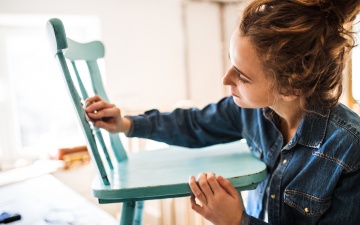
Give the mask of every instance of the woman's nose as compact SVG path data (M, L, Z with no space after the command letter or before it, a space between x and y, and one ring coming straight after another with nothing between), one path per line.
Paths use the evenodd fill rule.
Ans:
M231 79L231 74L232 72L231 67L230 70L229 68L223 77L222 80L224 85L233 85L234 83Z

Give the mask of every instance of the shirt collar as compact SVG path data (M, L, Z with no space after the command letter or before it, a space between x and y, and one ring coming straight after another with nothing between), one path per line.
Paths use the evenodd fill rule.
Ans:
M322 144L325 137L326 130L329 118L330 113L330 109L322 109L313 107L309 112L306 112L301 122L300 123L295 135L295 140L294 141L302 145L307 146L313 148L320 148L321 144Z
M320 148L321 145L324 139L329 117L331 110L321 109L317 107L312 107L310 111L305 113L303 118L300 123L295 135L286 148L290 148L297 143L312 148ZM263 108L263 114L267 119L271 121L275 124L277 124L278 117L276 113L272 109L268 108Z

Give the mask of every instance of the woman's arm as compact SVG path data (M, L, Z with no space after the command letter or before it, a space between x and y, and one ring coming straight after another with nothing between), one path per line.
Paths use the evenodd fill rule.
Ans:
M242 137L242 124L241 120L242 116L242 109L237 106L231 97L229 98L225 98L214 104L210 104L200 110L195 108L185 109L176 109L171 112L163 113L156 110L150 110L141 115L129 117L132 121L132 127L127 135L130 137L137 137L146 138L167 143L173 145L189 147L203 147L215 144L229 142L241 139Z

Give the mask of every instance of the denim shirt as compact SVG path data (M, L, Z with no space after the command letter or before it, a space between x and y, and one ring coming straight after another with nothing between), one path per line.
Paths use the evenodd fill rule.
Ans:
M243 215L242 224L268 224L263 222L266 210L268 215L268 223L273 225L318 224L337 224L356 225L360 224L360 117L341 103L329 111L314 107L311 113L306 113L300 123L295 135L289 143L285 143L282 135L277 126L278 117L270 108L258 109L244 109L237 106L231 97L227 97L215 104L211 104L202 109L176 109L172 112L162 113L156 110L150 110L141 115L129 117L132 121L132 127L127 136L132 137L141 137L176 145L188 147L201 147L243 139L246 139L249 148L255 156L264 161L267 166L268 175L266 179L258 185L256 189L249 192L246 211Z

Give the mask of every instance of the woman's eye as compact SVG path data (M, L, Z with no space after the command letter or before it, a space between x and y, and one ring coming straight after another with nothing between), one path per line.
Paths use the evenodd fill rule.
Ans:
M239 80L243 83L245 84L248 83L248 82L240 77L239 76Z
M240 81L245 84L249 82L247 81L240 77L242 76L240 74L239 79Z
M249 83L243 76L241 73L237 72L236 72L238 80L245 84L248 83Z
M244 77L242 73L235 67L233 67L234 70L236 74L238 80L245 84L248 83L249 83L247 79L245 78Z

